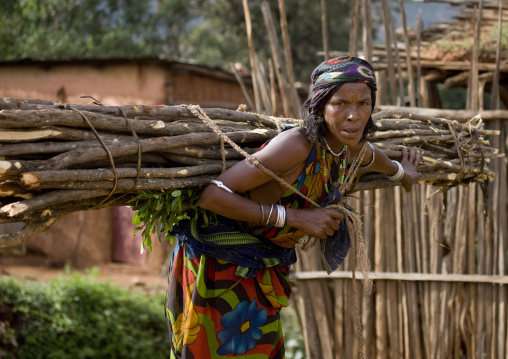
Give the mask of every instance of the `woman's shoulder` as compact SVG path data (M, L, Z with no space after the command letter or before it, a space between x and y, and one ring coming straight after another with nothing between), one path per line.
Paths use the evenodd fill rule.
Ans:
M310 150L312 144L309 142L304 134L303 128L298 126L299 127L295 127L282 131L271 141L277 144L290 145L292 151L304 150L302 151L307 152Z
M312 144L309 143L300 127L295 127L281 132L275 137L265 146L261 150L256 153L256 157L264 164L270 166L274 169L276 168L283 172L305 161L312 148Z

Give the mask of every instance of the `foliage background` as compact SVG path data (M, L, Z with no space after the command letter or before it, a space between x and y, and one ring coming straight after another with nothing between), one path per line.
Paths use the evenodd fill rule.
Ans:
M115 358L155 359L168 357L170 344L164 315L165 301L165 294L155 293L148 288L134 290L98 281L99 271L96 267L83 274L72 272L68 267L60 278L54 279L48 283L14 279L8 276L0 277L0 357L7 359L18 358L22 359ZM301 359L305 357L303 339L295 310L291 307L281 311L287 358Z
M164 296L129 291L113 285L95 280L93 276L86 276L75 273L46 283L16 280L8 277L0 278L0 305L10 307L15 319L0 331L0 348L9 353L6 358L125 358L167 358L169 341L164 314Z
M41 59L132 58L163 55L191 60L203 65L229 68L230 62L239 62L249 67L249 53L242 1L238 0L40 0L1 0L0 5L0 60ZM285 0L295 71L300 81L307 81L312 70L321 59L316 53L322 49L321 13L320 2L311 0ZM340 51L347 51L349 42L350 10L348 0L336 0L328 5L330 48ZM260 6L263 0L249 0L255 48L261 60L265 61L270 50ZM268 0L277 28L279 23L278 0Z

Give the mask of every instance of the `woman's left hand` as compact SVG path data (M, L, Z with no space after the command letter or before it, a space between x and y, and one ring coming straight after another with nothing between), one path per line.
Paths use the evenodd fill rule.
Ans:
M403 147L403 155L401 163L404 169L404 175L400 182L406 191L407 192L411 192L413 184L414 184L421 178L422 174L417 171L417 168L420 161L420 152L415 148L408 149Z

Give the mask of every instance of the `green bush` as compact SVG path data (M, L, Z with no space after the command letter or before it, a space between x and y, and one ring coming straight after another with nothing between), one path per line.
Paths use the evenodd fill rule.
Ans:
M167 358L169 351L169 342L164 315L164 295L155 296L144 293L134 293L113 285L99 282L91 277L77 274L73 274L45 283L21 281L8 277L0 278L0 302L12 309L14 316L13 324L0 332L0 349L10 348L12 358L42 358L47 359L70 358Z

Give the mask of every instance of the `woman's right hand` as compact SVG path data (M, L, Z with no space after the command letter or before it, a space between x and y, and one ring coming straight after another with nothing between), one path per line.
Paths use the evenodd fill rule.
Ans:
M344 218L344 214L334 209L328 208L296 209L287 208L287 224L292 227L296 228L311 236L323 239L333 235L339 228L341 222Z

